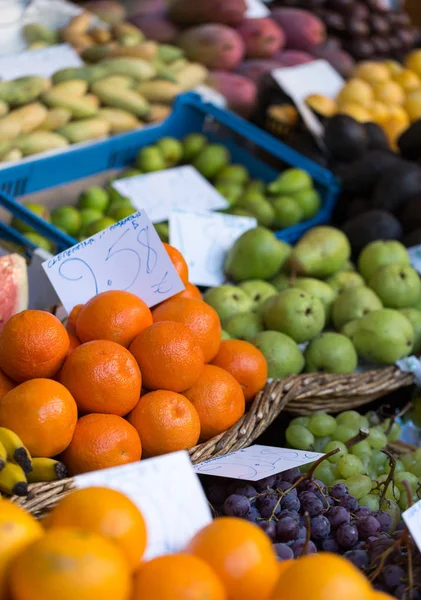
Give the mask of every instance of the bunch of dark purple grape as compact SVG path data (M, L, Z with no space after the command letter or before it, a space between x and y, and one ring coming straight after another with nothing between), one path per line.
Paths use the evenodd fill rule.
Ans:
M360 506L356 498L351 495L344 484L338 483L330 489L310 474L303 475L297 467L276 475L268 477L257 482L243 482L219 479L204 488L216 516L230 516L243 518L255 523L264 530L272 541L279 560L285 560L320 551L334 552L346 557L373 579L375 586L403 600L421 600L413 581L411 589L413 596L406 595L408 586L408 544L400 543L400 539L409 535L402 525L393 533L399 519L385 510L371 511L368 507ZM412 547L412 561L421 577L420 558ZM385 567L381 564L384 559Z

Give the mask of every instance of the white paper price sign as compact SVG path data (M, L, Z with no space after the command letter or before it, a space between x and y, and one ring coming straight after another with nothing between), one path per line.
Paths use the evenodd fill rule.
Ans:
M266 17L270 15L270 11L265 5L262 0L246 0L247 9L245 15L248 18L262 18Z
M182 208L192 210L215 210L227 208L229 202L193 167L189 165L166 170L114 181L111 185L122 195L129 198L136 208L143 208L153 223L157 223L168 219L173 208Z
M224 456L208 460L193 467L197 474L218 476L253 481L258 481L266 477L277 474L290 469L314 462L324 455L320 453L258 445L254 445L245 449L228 454Z
M69 44L62 44L35 50L30 50L15 54L11 54L0 56L0 78L4 80L10 80L25 76L36 76L49 77L59 70L70 67L80 67L84 63L74 49Z
M421 501L420 500L402 514L403 519L409 530L419 550L421 551Z
M192 212L187 210L178 209L171 211L169 220L170 236L170 242L184 255L189 267L190 280L197 285L208 286L219 286L225 281L224 264L227 252L233 244L244 232L257 226L257 219L250 217L245 217L206 211L198 211Z
M210 509L199 481L193 470L187 452L177 452L168 455L149 459L119 467L89 473L75 477L76 488L105 487L120 491L128 496L140 509L146 521L148 542L144 559L151 559L160 555L182 551L193 536L212 520Z
M144 212L140 211L44 262L42 266L68 314L76 304L85 303L98 293L110 290L126 290L138 296L149 306L153 306L183 290L184 286L175 269L155 229Z
M410 262L413 268L419 273L421 273L421 245L417 245L419 246L415 246L408 248L408 253L410 258Z

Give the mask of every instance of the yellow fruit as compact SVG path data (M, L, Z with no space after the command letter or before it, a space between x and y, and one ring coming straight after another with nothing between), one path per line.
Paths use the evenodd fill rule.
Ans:
M344 114L349 116L360 122L367 122L372 121L372 117L370 111L362 106L355 103L348 103L346 104L342 104L338 110L338 114Z
M389 109L389 119L398 121L405 125L407 128L410 124L410 120L408 114L403 107L399 106L390 106Z
M389 70L386 65L378 62L370 61L363 61L357 65L352 75L353 78L358 78L363 80L372 85L389 80L391 75Z
M408 92L421 87L421 78L414 72L408 69L402 69L393 76L393 80L399 84L403 88L405 92Z
M339 104L342 105L350 103L358 104L364 107L369 107L374 100L374 94L370 85L362 79L355 78L348 81L342 89L337 98Z
M409 116L411 123L421 118L421 89L412 91L408 94L404 104L404 107Z
M388 107L383 102L375 101L370 108L370 112L374 121L379 124L384 123L389 117L389 111Z
M408 54L405 60L405 64L407 68L415 72L419 76L421 77L421 49L416 49Z
M376 100L384 103L387 105L402 105L405 100L405 94L403 88L399 84L394 81L387 81L385 82L379 83L374 86L374 95Z
M402 65L398 62L394 60L388 60L383 63L388 69L392 77L393 77L397 74L403 69Z
M306 99L306 104L311 108L317 113L326 117L332 116L336 114L338 109L335 101L329 97L317 94L311 94Z
M392 149L397 151L397 145L396 143L401 134L407 129L407 126L398 120L394 119L390 119L387 123L383 125L383 127L388 138Z

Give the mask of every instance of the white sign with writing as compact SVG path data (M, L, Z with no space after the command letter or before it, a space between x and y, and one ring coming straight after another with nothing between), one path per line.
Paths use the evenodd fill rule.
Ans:
M129 198L135 207L144 209L153 223L164 221L168 219L173 208L182 208L192 210L215 210L227 208L229 202L193 167L189 165L117 180L112 183L113 187L122 195Z
M36 76L49 77L59 70L70 67L79 67L84 64L77 52L69 44L62 44L35 50L30 50L15 54L9 54L0 56L0 78L4 80L10 80L25 76Z
M42 266L68 314L75 305L86 302L98 293L110 290L126 290L138 296L149 306L153 306L183 290L184 286L175 269L156 231L144 211L139 211L117 223L44 262Z
M419 550L421 551L421 499L411 507L404 512L403 511L402 517L410 532Z
M245 15L248 18L263 18L268 16L271 14L269 9L265 5L262 0L246 0L247 9Z
M210 509L202 488L193 470L187 452L177 452L164 456L148 459L122 466L84 474L75 477L76 488L105 487L120 491L128 496L142 512L146 522L148 542L144 559L151 559L160 555L182 551L196 533L212 521Z
M192 283L204 286L219 286L225 281L224 264L227 252L233 244L244 232L257 226L257 220L252 217L245 217L207 211L192 211L177 209L170 212L169 227L171 244L181 251L189 266L189 278Z
M202 463L195 465L194 469L197 474L218 476L251 481L258 481L266 477L277 474L290 469L314 462L323 456L323 454L314 452L297 450L259 445L253 445L249 447L223 456L208 460Z

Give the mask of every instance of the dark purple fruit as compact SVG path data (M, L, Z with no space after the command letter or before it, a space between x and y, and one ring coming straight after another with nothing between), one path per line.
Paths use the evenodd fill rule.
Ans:
M370 40L374 49L375 55L381 57L386 56L390 53L391 49L390 43L388 39L378 36L374 36L370 38Z
M345 47L348 52L357 60L363 60L371 58L374 54L374 50L373 45L369 39L356 39L347 43Z
M411 49L415 44L417 37L417 30L412 27L400 28L402 29L397 30L396 35L399 40L400 40L402 45L404 49Z
M366 4L365 4L361 2L355 2L350 13L350 17L357 20L366 20L370 17L370 12Z
M391 18L394 26L401 27L411 26L411 19L407 12L402 12L400 13L394 13L392 18L392 15Z
M324 48L327 49L341 49L342 45L341 41L337 38L333 36L329 36L324 43Z
M329 6L333 9L338 11L342 13L345 12L349 11L352 7L354 3L354 0L330 0L329 2Z
M394 36L390 36L388 39L389 44L392 52L397 52L401 50L402 50L403 46L401 41L395 34Z
M346 34L351 38L363 38L367 37L370 33L370 27L366 21L361 21L353 19L346 20Z
M389 12L390 6L388 2L388 0L366 0L369 9L376 11L386 13L384 12Z
M369 22L372 33L376 35L383 36L387 35L390 31L390 26L386 18L381 15L373 14Z
M332 11L326 11L323 18L325 24L330 31L339 32L344 32L346 29L344 17L340 14Z

